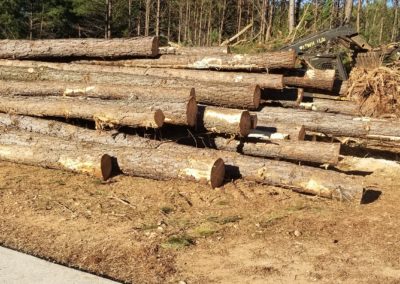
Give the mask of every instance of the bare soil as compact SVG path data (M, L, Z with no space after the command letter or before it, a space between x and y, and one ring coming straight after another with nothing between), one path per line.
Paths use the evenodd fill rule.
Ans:
M377 201L364 205L343 203L297 194L285 189L258 185L241 181L227 183L223 188L212 190L208 186L182 181L158 181L120 176L106 183L87 176L29 166L0 162L0 245L8 247L73 267L129 283L177 283L182 280L188 283L293 283L400 283L400 174L391 172L377 172L367 178L382 185L382 194Z

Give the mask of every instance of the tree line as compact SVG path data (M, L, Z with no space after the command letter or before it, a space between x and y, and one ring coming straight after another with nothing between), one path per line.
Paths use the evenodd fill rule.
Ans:
M177 43L189 45L216 45L245 29L246 31L235 42L251 42L264 43L289 41L310 33L335 27L346 24L351 24L373 45L397 41L400 34L399 0L254 0L0 0L0 38L21 39L89 37L106 38L151 35L157 35Z

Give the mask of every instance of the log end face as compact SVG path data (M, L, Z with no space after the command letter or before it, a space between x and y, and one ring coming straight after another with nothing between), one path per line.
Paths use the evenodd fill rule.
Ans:
M240 118L239 129L240 127L240 135L244 137L248 136L252 128L252 118L250 113L248 112L250 111L243 111Z
M103 180L107 181L110 177L111 178L113 170L113 158L107 154L104 154L101 158L101 172Z
M154 112L154 121L157 127L159 127L159 128L163 126L165 120L165 116L163 112L159 109Z
M187 125L191 126L195 126L197 122L198 107L197 104L195 97L193 96L194 97L190 97L190 98L187 105L187 111L186 115L187 119Z
M211 186L213 189L219 187L223 184L225 175L225 165L224 161L220 158L216 160L211 170L210 180Z

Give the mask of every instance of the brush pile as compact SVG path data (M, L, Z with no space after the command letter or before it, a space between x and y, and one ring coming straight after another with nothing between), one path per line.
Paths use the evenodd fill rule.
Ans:
M350 85L347 96L358 104L360 113L364 116L373 117L391 117L400 118L400 66L393 65L389 67L384 66L380 66L373 69L368 69L360 67L357 67L353 69L350 75L349 84Z
M158 48L158 38L145 38L106 40L84 39L26 41L0 40L0 147L0 160L89 174L106 180L119 173L154 179L182 179L208 183L213 189L238 178L338 200L362 202L371 185L365 184L364 177L338 171L346 157L341 155L341 145L336 138L348 137L370 141L398 141L400 137L400 122L360 118L356 103L341 100L334 92L335 74L334 70L301 70L296 67L296 54L292 51L273 52L254 55L231 54L228 47L208 48ZM369 86L364 88L354 79L350 89L354 97L357 91L360 98L372 97L368 90L376 90L394 104L398 70L379 71L378 78L369 78ZM392 98L383 90L381 84L393 91Z

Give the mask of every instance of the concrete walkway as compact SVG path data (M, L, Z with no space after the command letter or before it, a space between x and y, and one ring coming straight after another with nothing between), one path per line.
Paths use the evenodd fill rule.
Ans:
M116 282L76 270L72 269L56 264L48 262L38 258L1 247L0 248L0 284L82 284L116 284Z

